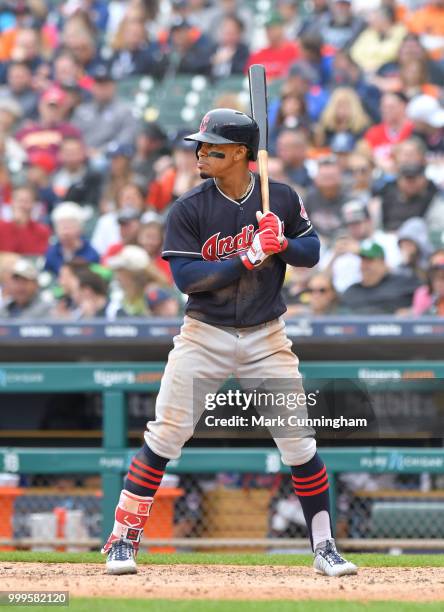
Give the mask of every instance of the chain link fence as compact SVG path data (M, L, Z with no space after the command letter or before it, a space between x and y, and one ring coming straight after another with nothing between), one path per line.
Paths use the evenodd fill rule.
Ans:
M292 489L289 475L241 474L221 472L217 474L167 474L159 491L148 522L142 547L153 551L194 550L202 547L223 550L235 549L277 550L281 548L308 549L307 532L301 506ZM51 476L0 474L0 547L5 545L34 550L60 550L76 552L99 549L101 544L102 512L101 477L78 474ZM351 543L366 540L368 549L372 542L382 538L399 539L407 549L410 541L423 540L425 550L429 541L444 539L444 476L424 474L373 474L363 473L338 473L336 480L336 536ZM152 539L168 539L161 548L153 546Z

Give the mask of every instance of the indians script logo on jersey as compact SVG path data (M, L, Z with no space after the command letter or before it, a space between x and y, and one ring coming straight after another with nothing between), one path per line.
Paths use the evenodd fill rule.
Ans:
M249 248L253 241L255 230L254 226L252 224L244 226L240 232L234 236L229 236L220 238L220 232L214 234L206 240L201 250L202 256L205 260L215 260L232 257L238 253L244 251Z

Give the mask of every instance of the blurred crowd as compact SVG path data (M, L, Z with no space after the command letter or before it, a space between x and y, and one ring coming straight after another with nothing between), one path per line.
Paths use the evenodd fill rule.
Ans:
M182 138L197 127L179 120L175 130L134 111L134 101L121 96L118 86L127 79L150 77L156 87L178 75L203 75L208 87L237 75L243 77L252 63L263 63L273 92L269 99L270 177L291 184L300 193L322 243L320 263L313 270L289 269L285 287L289 316L351 314L444 315L444 0L305 0L217 0L0 0L0 317L65 319L180 316L185 298L175 289L168 263L160 258L165 220L173 200L199 183L194 146ZM240 91L227 90L220 104L249 112Z

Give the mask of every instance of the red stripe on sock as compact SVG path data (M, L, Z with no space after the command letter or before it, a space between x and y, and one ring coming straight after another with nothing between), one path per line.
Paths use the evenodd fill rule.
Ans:
M299 492L295 489L295 494L298 496L311 496L319 494L323 492L329 488L329 484L328 482L320 488L313 491Z
M129 469L134 472L138 475L142 476L144 478L151 480L159 485L163 477L157 477L150 474L148 474L134 466L135 465L131 465Z
M297 490L302 489L309 489L315 487L317 487L321 485L328 480L328 476L325 473L324 477L312 483L303 485L298 484L294 484L294 488Z
M163 476L165 470L160 470L153 468L152 467L142 463L135 457L133 457L133 462L137 465L142 469L146 471L148 471L158 475Z
M292 479L295 483L299 483L308 482L314 480L315 480L323 475L326 471L326 466L324 465L322 469L317 473L314 475L307 477L298 478L292 475Z
M157 491L159 485L150 483L147 481L142 480L134 476L130 473L128 473L127 476L128 479L137 484L146 488L153 489L151 490Z

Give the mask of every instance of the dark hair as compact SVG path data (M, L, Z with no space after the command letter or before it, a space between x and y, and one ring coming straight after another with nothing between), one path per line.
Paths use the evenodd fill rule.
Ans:
M8 73L12 68L16 67L20 67L24 68L30 72L32 72L32 68L30 62L23 60L12 60L12 61L8 63L7 69Z
M393 6L386 5L382 5L376 10L379 12L388 20L392 23L395 23L396 19L396 14L395 10Z
M243 33L245 29L245 26L243 20L235 13L229 13L225 15L223 19L225 20L229 20L234 21L237 25L241 33Z
M31 184L27 183L20 183L13 187L12 192L14 194L19 191L23 190L27 191L31 194L34 199L38 196L36 190Z
M99 275L92 271L88 268L77 270L76 274L79 280L79 284L81 288L88 288L92 290L96 295L108 296L108 283Z
M401 91L388 91L383 94L383 96L387 96L390 95L396 97L400 101L406 105L408 104L409 100L407 96Z

